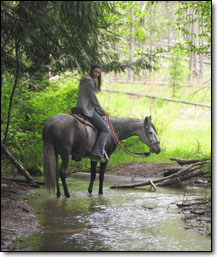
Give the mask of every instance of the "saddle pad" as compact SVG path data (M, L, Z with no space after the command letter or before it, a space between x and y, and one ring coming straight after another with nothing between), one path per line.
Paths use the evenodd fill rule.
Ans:
M71 115L83 124L86 125L90 127L95 131L97 131L96 127L94 127L94 125L88 120L83 116L80 114L73 114Z

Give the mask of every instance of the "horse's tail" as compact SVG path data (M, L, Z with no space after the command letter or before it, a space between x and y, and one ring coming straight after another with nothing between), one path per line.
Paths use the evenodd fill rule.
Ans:
M55 191L56 183L56 159L55 155L54 148L53 144L49 141L45 140L47 141L44 141L43 153L44 161L43 166L44 164L44 171L45 183L48 190L54 189Z

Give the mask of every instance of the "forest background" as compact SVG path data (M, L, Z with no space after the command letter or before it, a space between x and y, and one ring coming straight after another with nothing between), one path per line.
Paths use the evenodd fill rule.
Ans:
M80 77L89 70L90 64L99 63L103 69L103 91L98 96L103 107L114 117L131 117L143 119L147 116L152 115L152 119L157 129L162 148L160 155L152 155L144 161L157 162L169 162L170 157L189 158L206 158L211 156L211 7L212 1L51 1L2 1L1 33L1 142L8 147L16 159L26 168L36 167L41 170L43 165L43 152L42 131L45 121L57 113L70 113L72 107L75 107ZM118 148L113 155L109 164L111 168L131 162L142 161L128 155ZM144 147L135 136L124 142L125 146L137 152L145 152ZM70 172L74 170L85 170L89 168L89 160L85 159L80 163L70 162ZM2 170L8 173L11 165L6 157L2 155ZM130 91L147 96L126 95L124 91ZM168 101L169 98L189 102L186 104ZM118 90L123 92L115 94L110 91Z

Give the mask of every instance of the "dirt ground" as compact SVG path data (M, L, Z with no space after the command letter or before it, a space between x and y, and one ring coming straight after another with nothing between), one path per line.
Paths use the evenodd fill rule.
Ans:
M13 247L8 247L12 240L16 239L17 237L26 236L31 234L37 231L39 226L35 216L32 209L29 205L27 200L20 200L26 196L31 193L33 189L26 185L18 184L6 179L1 179L1 251L14 251Z
M157 178L159 178L164 176L164 172L168 170L168 168L176 167L178 165L176 165L169 163L151 163L141 162L139 163L135 163L126 165L118 169L119 170L106 171L106 175L107 174L118 176L135 177Z
M32 208L28 205L28 200L22 200L31 193L34 189L24 184L12 182L7 179L2 179L1 182L1 251L17 251L9 244L18 237L25 236L35 233L39 230L39 225L36 218ZM136 163L127 165L117 170L111 171L107 171L106 174L114 175L119 176L141 177L154 178L158 178L163 176L165 171L169 168L178 166L167 163ZM211 217L208 221L211 222Z

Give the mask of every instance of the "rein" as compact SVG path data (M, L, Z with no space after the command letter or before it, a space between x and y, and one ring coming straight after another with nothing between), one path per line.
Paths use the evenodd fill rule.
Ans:
M106 115L106 119L110 129L113 135L117 142L124 151L129 154L135 157L142 157L140 158L148 157L150 154L150 152L144 153L136 153L129 150L125 147L122 145L117 136L114 130L110 119L108 115Z

